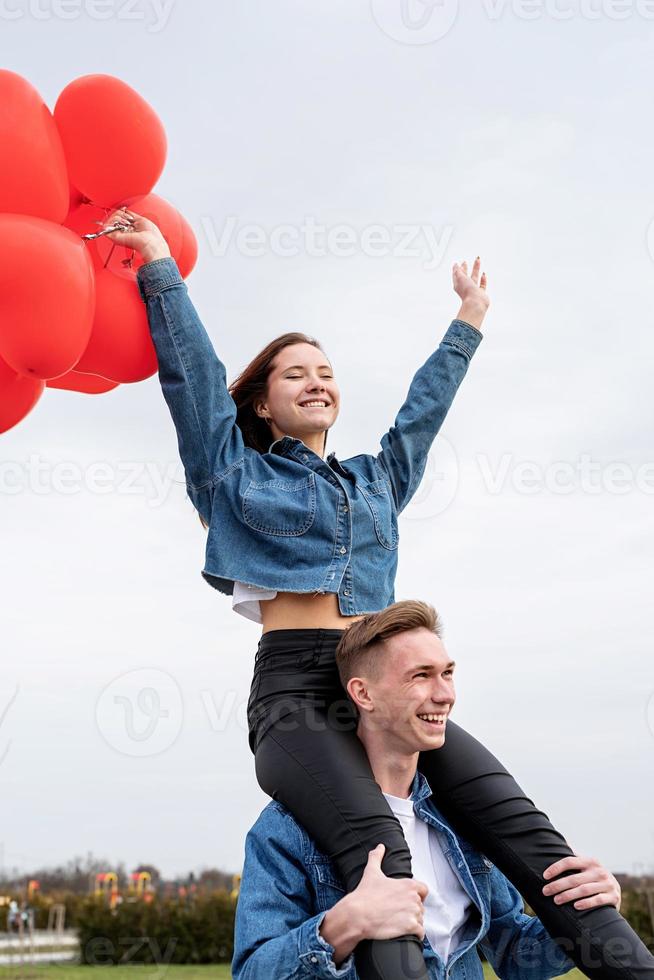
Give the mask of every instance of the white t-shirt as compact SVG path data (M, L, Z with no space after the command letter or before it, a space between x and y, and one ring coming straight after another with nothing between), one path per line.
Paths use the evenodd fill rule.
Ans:
M424 821L415 815L413 800L400 798L384 793L385 798L401 824L411 855L413 877L425 883L430 890L423 904L425 909L424 922L426 936L434 950L439 953L445 964L450 953L459 945L459 936L474 906L458 878L451 868L443 852L438 833Z
M238 581L234 581L234 585L232 597L232 609L249 620L262 624L260 601L272 599L277 596L277 591L268 590L251 585Z

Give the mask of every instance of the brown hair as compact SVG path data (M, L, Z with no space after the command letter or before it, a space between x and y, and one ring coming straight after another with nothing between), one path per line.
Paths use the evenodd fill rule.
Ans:
M365 676L373 680L379 677L380 660L383 655L386 640L394 635L413 629L423 627L429 630L439 637L442 637L442 621L432 605L418 600L405 600L394 603L380 612L370 614L355 622L345 631L336 649L335 656L340 679L344 689L352 676Z
M230 385L228 389L237 407L236 424L240 427L245 445L261 453L267 452L272 441L270 424L257 414L254 407L256 401L265 396L269 377L274 359L285 347L300 343L307 343L324 352L318 340L299 332L287 332L274 339L257 354ZM200 522L206 530L209 526L200 515ZM326 429L323 454L327 443L327 431Z

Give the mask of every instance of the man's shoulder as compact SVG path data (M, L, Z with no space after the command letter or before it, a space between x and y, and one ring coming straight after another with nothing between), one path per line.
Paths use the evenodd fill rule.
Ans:
M248 832L249 841L275 842L280 846L284 846L295 854L300 854L306 859L315 851L315 847L304 828L287 808L280 802L273 800L264 807Z

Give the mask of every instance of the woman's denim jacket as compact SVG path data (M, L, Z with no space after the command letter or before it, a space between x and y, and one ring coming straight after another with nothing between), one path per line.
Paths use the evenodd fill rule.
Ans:
M326 911L346 894L332 861L317 848L314 841L281 802L268 803L246 837L244 868L236 915L232 977L236 980L299 980L305 978L356 980L357 975L352 954L337 968L333 958L334 949L319 933ZM477 948L478 943L501 980L548 980L572 969L574 965L548 934L539 919L524 914L522 898L506 877L468 842L456 835L434 804L428 782L418 770L412 785L415 815L429 824L439 835L444 853L476 909L465 926L458 945L444 962L425 937L422 947L430 980L484 980Z
M341 614L347 616L379 611L395 601L394 584L397 569L398 515L409 502L422 479L430 449L483 334L462 320L454 319L439 346L416 373L393 426L381 437L381 451L375 455L362 454L340 461L332 451L324 460L297 438L286 436L274 442L264 454L246 446L236 422L236 406L228 390L225 370L194 307L174 259L161 258L139 268L137 278L157 356L160 383L176 428L188 495L201 516L209 524L203 578L220 591L232 595L234 580L273 590L302 593L336 593Z

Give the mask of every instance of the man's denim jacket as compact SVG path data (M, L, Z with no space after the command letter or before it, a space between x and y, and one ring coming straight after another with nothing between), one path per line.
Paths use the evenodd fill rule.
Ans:
M202 577L221 592L232 595L234 580L273 590L302 593L337 593L341 615L349 616L379 611L395 601L394 586L397 568L398 515L409 502L422 479L430 449L483 334L462 320L454 319L439 346L416 373L393 426L381 437L381 450L377 455L362 454L340 461L332 451L324 460L298 439L284 435L263 454L245 445L236 420L236 406L227 388L225 368L197 314L174 259L161 258L139 268L137 279L158 361L160 383L176 428L188 495L209 527Z
M304 829L281 803L272 801L264 809L246 837L244 866L236 913L234 956L232 962L232 980L300 980L304 978L338 978L356 980L357 975L352 954L337 968L332 955L335 949L318 933L326 911L346 894L331 859L319 851ZM432 802L428 781L417 771L412 788L415 814L438 832L446 858L474 904L475 911L464 928L460 942L444 963L425 936L423 949L429 977L435 980L483 980L483 968L476 948L478 944L501 980L548 980L573 969L574 965L555 943L537 918L526 915L518 892L496 867L454 832Z

